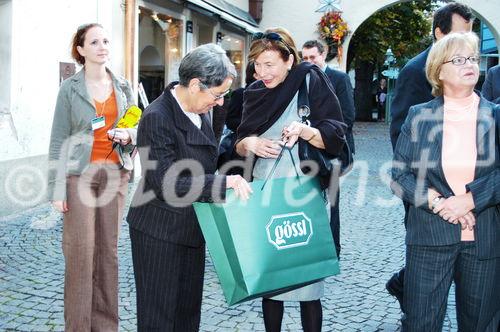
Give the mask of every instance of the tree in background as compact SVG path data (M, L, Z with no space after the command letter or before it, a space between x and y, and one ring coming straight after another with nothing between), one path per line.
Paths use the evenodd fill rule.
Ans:
M357 120L371 120L371 111L374 106L372 93L374 72L377 71L378 77L383 69L386 50L390 47L398 61L398 66L402 65L411 58L429 46L432 42L431 30L432 26L432 12L436 5L433 0L421 0L401 3L382 10L369 17L356 31L350 43L348 52L347 65L348 70L354 66L356 83L355 98Z

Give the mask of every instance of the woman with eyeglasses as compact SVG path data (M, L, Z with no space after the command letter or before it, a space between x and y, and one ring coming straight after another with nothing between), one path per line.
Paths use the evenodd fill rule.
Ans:
M142 179L134 196L127 218L129 223L137 301L137 331L199 331L205 264L205 242L192 205L194 201L209 202L224 202L227 187L232 188L241 199L247 199L251 192L249 184L239 175L214 175L217 167L217 142L207 113L216 105L222 106L224 99L236 75L236 71L223 49L213 43L196 47L182 59L179 69L179 81L171 82L160 96L147 107L139 125L137 141L142 169Z
M500 314L500 167L498 122L500 107L486 100L473 90L479 78L478 37L473 33L450 33L432 46L426 64L426 74L436 98L430 102L411 107L396 146L392 173L393 191L410 205L407 223L406 248L406 268L403 300L406 311L402 321L403 331L442 331L450 286L454 281L458 327L458 331L498 331Z
M344 143L344 131L346 127L343 122L339 104L329 80L320 68L308 63L301 63L293 39L285 29L273 28L254 36L250 49L249 60L254 62L255 70L259 80L248 87L245 92L242 120L237 132L237 142L234 148L241 157L256 157L252 172L253 179L264 179L272 167L281 150L281 145L285 144L290 147L295 160L299 161L297 139L302 139L318 149L323 149L333 155L338 155ZM284 309L283 301L300 301L301 319L304 331L320 331L322 324L322 308L320 300L324 291L324 281L319 282L270 298L264 297L262 303L265 327L268 332L280 331ZM298 91L303 82L307 82L309 94L310 125L302 123L297 107ZM281 161L276 169L274 177L285 177L294 176L295 172L291 157L284 153Z

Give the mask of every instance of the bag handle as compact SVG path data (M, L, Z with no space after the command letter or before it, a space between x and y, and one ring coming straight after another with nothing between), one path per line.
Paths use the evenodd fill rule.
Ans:
M292 161L293 167L295 171L297 179L300 179L300 176L297 170L296 165L291 149L285 145L281 149L280 153L277 158L265 180L261 188L261 192L263 190L269 179L273 176L278 165L282 157L285 150L289 152L290 157Z

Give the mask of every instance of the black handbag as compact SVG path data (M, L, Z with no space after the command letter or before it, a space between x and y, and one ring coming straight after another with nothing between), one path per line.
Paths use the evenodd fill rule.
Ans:
M315 161L319 169L317 174L320 178L329 179L333 171L336 169L336 173L340 176L344 175L352 169L353 161L353 157L344 135L344 143L340 154L337 156L331 154L310 144L306 141L300 138L298 139L299 147L299 151L298 152L301 163L301 169L304 174L310 174L312 170L306 163L302 163L304 161ZM303 123L311 124L308 119L311 111L309 105L307 79L304 79L298 94L298 114Z

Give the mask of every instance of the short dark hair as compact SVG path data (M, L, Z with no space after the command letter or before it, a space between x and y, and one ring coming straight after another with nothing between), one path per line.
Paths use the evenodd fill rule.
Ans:
M197 78L208 88L220 86L229 77L235 78L237 75L235 68L227 56L225 51L218 45L211 43L209 44L204 44L195 48L185 55L181 62L178 70L179 76L179 84L182 86L187 87L192 79Z
M434 40L436 40L435 31L438 26L442 33L447 34L451 32L452 26L452 17L454 13L460 16L465 20L469 22L474 19L471 9L466 5L460 3L452 2L440 8L434 13L433 20L432 32Z
M320 42L317 40L308 40L310 41L306 41L303 45L302 48L310 49L315 47L317 48L319 53L322 54L324 53L325 49L324 45Z

